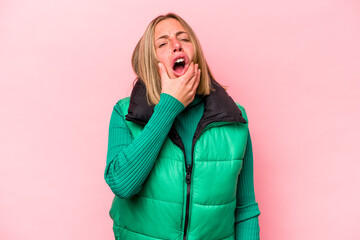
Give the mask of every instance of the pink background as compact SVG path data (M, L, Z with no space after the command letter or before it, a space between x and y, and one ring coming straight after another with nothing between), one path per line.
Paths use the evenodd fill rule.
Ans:
M150 21L159 14L174 11L187 20L197 33L212 71L219 82L229 86L229 94L247 109L253 141L256 197L261 213L259 218L261 238L266 240L343 239L359 239L360 209L360 154L359 150L360 134L360 1L329 0L221 1L96 1L1 0L0 5L0 120L1 140L0 163L0 239L8 240L113 239L112 222L108 214L114 196L103 177L105 167L109 121L112 109L117 100L130 94L134 75L131 68L130 59L133 49Z

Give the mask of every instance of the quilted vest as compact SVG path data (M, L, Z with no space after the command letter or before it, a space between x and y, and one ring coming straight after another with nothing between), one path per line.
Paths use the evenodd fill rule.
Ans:
M186 166L184 147L178 133L173 125L161 149L157 159L150 173L139 192L130 198L124 199L115 196L110 210L110 215L113 220L113 229L116 240L157 240L161 239L188 240L235 240L235 216L237 181L242 167L248 135L247 117L243 107L234 101L216 81L211 80L215 91L204 97L204 113L196 129L192 146L192 164ZM135 85L130 97L123 98L117 102L121 109L124 119L134 138L139 135L154 111L154 106L148 106L146 99L146 90L140 79Z

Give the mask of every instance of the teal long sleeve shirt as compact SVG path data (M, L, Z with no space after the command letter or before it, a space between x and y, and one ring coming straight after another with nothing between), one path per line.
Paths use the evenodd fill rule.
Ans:
M204 104L200 96L195 96L194 100L185 108L183 104L175 98L170 95L165 93L161 93L159 102L154 108L154 112L150 119L139 136L134 140L122 117L117 105L115 105L110 119L108 148L105 172L104 177L114 194L121 198L129 198L140 191L157 158L159 152L172 125L174 124L182 140L184 145L187 164L190 164L191 156L192 139L199 121L204 111ZM251 139L249 134L246 152L244 158L243 166L239 176L237 195L237 204L235 214L235 224L234 229L237 240L251 240L259 239L259 226L258 217L260 213L258 206L255 200L253 177L253 160Z

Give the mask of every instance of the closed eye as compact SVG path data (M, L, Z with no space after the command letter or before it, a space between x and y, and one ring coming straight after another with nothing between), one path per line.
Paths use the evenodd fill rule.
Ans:
M161 47L167 44L165 43L160 44L158 47Z

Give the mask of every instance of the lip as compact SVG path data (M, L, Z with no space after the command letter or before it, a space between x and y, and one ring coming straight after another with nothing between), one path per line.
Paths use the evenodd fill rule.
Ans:
M179 77L183 75L187 70L189 66L189 59L185 54L181 53L182 54L178 54L174 56L171 63L171 67L173 74L177 77ZM175 72L173 68L174 65L176 60L180 58L184 58L185 62L185 65L183 71L180 73Z

